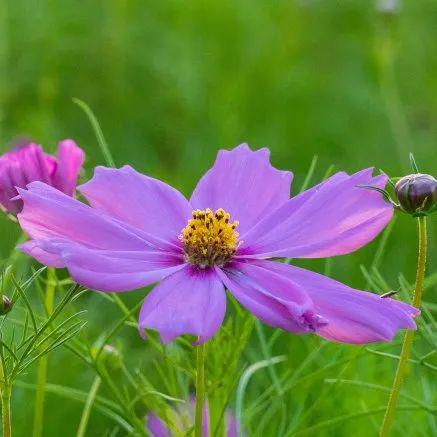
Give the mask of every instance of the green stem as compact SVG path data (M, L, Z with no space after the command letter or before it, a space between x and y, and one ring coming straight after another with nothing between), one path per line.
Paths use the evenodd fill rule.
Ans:
M42 435L43 425L44 405L45 395L45 388L47 376L48 359L48 355L45 355L40 358L38 366L37 379L36 395L35 399L34 416L33 437L39 437ZM49 268L47 271L47 278L44 304L46 313L49 318L52 313L54 305L54 298L56 278L56 274L55 269Z
M10 407L11 391L11 386L7 379L6 374L6 370L4 366L4 362L3 358L0 362L0 389L2 412L2 419L3 437L9 437L12 435L11 428L11 411Z
M405 334L400 357L388 403L380 432L380 437L387 437L394 420L397 402L399 397L401 387L406 373L409 357L414 339L415 331L410 330ZM418 217L419 242L417 268L415 288L413 299L413 304L416 308L420 307L422 295L426 263L427 244L426 221L426 217Z
M205 359L205 346L206 345L202 344L197 347L197 361L196 384L196 400L195 423L195 437L202 437L202 416L205 393L204 371Z
M1 395L2 415L3 433L3 437L11 437L12 433L11 428L11 412L10 407L11 391L11 387L9 384L5 384L2 386Z
M94 380L90 390L88 394L84 408L79 426L76 437L85 437L86 430L91 411L99 389L101 384L101 378L97 375Z

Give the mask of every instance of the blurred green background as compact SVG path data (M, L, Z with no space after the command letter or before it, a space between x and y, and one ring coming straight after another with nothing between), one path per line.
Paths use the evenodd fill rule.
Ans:
M373 165L396 177L408 173L408 152L413 151L422 171L436 174L437 112L437 2L430 0L380 2L399 7L385 12L372 1L296 0L235 0L166 1L114 0L81 2L70 0L0 0L0 150L6 151L17 137L29 137L53 152L59 139L74 138L88 153L84 178L91 176L93 166L105 163L85 114L71 101L74 96L87 102L96 113L118 166L129 163L139 170L169 182L189 195L197 180L212 163L217 151L246 141L253 147L269 146L274 166L294 171L296 192L302 183L315 154L318 158L312 182L318 182L330 166L351 172ZM378 268L393 289L401 271L410 282L414 279L416 236L415 222L408 217L398 217ZM321 403L309 424L369 407L385 405L386 395L338 386ZM45 435L74 435L82 406L48 394ZM371 267L378 241L356 253L333 260L329 269L331 276L362 289L367 283L359 266ZM56 351L50 361L49 380L87 390L93 377L65 351ZM368 353L347 377L390 385L394 362ZM296 368L321 340L283 334L274 354L287 353ZM409 430L408 435L437 435L435 417L420 411L401 414L398 430ZM14 396L16 435L29 435L34 393L18 388ZM417 378L410 377L409 394L436 405L436 375L420 368ZM348 423L312 435L375 435L380 414ZM91 332L97 333L111 322L111 309L98 295L87 296ZM336 377L335 373L321 376L312 390L288 393L288 418L293 421L293 412L304 408L325 389L324 377ZM18 228L5 217L0 217L0 256L6 259L18 237ZM131 334L124 351L138 361L146 360L147 346ZM328 346L318 360L321 367L342 350L353 355L355 348ZM105 420L96 413L90 420L90 435L104 435ZM258 387L269 385L268 375L260 375L248 395L256 399ZM437 260L436 246L431 239L429 259L430 273ZM325 262L315 260L300 264L323 272ZM274 415L264 432L276 436ZM251 339L252 358L256 359L257 337ZM430 221L430 235L435 237L435 215ZM424 354L437 346L424 341ZM434 300L431 289L426 299Z

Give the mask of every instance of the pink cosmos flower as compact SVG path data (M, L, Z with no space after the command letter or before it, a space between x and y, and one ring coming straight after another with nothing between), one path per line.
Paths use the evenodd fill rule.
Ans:
M36 181L40 181L52 186L72 197L77 180L78 175L84 160L84 152L71 140L64 140L59 143L58 148L58 152L56 157L44 153L40 145L32 143L21 145L11 151L0 156L0 207L12 215L17 215L22 209L23 205L21 199L16 199L17 193L17 187L24 188L31 182Z
M174 411L174 418L175 424L179 429L181 435L188 431L194 424L195 406L195 398L190 400L189 404L185 404ZM170 430L165 423L159 417L154 414L149 414L146 419L146 428L151 436L152 437L169 437L172 435ZM238 433L236 417L228 410L225 415L226 437L237 437ZM203 408L202 419L202 437L210 437L209 427L210 429L210 422L209 407L205 404Z
M166 343L183 334L196 335L200 344L212 337L222 323L226 306L226 288L245 307L263 322L277 328L299 334L311 332L333 341L352 343L390 341L400 328L415 329L414 319L418 310L402 302L353 289L327 277L273 260L281 257L304 258L328 257L350 253L371 241L392 218L393 208L379 193L356 187L361 184L382 187L387 183L384 174L372 178L372 168L350 175L340 172L318 185L290 199L291 173L277 170L270 165L268 148L254 151L244 144L230 151L220 150L214 165L200 180L189 201L179 192L165 183L139 173L129 166L118 169L97 167L92 180L78 188L89 202L88 206L41 182L30 183L20 194L25 206L19 217L20 224L32 239L20 248L46 265L67 268L75 281L89 288L104 291L124 291L136 289L161 281L145 299L139 318L140 332L147 328L159 331L162 341Z

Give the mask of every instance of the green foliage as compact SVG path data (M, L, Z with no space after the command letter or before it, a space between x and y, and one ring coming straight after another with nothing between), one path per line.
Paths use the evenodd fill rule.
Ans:
M131 164L139 170L163 179L189 194L199 177L210 166L217 149L246 141L255 146L270 146L274 165L295 172L294 193L311 186L339 169L351 172L373 165L392 175L403 175L408 169L408 151L412 151L423 172L435 173L437 82L435 63L437 5L433 0L405 1L399 13L386 15L377 12L373 2L300 0L199 2L119 0L85 2L0 0L0 149L4 151L17 135L29 136L54 151L57 140L72 136L88 152L84 180L95 165ZM0 317L0 358L14 387L12 407L15 436L27 436L32 420L38 358L49 354L44 423L44 436L75 436L80 426L85 435L143 435L145 415L152 411L175 429L179 428L174 410L185 404L194 390L195 356L188 337L163 347L153 332L145 343L138 335L136 321L138 309L148 290L121 295L95 293L76 288L62 271L56 279L56 308L49 317L44 307L45 271L13 248L22 239L17 225L3 214L0 219L1 294L12 299L12 311ZM206 382L215 435L220 435L226 409L238 410L245 431L251 436L281 435L358 436L377 435L400 350L400 336L392 343L361 347L330 344L313 336L295 336L258 324L230 298L226 323L207 348ZM326 261L298 261L301 265L380 294L397 290L399 299L410 300L415 266L416 233L413 219L401 215L375 242L358 253ZM437 435L437 319L437 276L434 270L437 246L430 243L429 272L425 282L425 298L409 374L402 393L394 434ZM429 219L431 242L435 237L435 220ZM100 127L87 105L98 115Z

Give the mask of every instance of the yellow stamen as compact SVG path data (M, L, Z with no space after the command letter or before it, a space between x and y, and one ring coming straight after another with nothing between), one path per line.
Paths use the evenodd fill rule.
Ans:
M235 229L238 225L238 221L230 222L230 214L226 212L222 209L218 209L215 213L210 209L204 210L195 210L191 213L193 218L189 220L187 225L182 231L179 237L183 244L186 259L190 264L194 264L203 268L214 265L222 266L232 258L236 251L238 244L238 233Z

